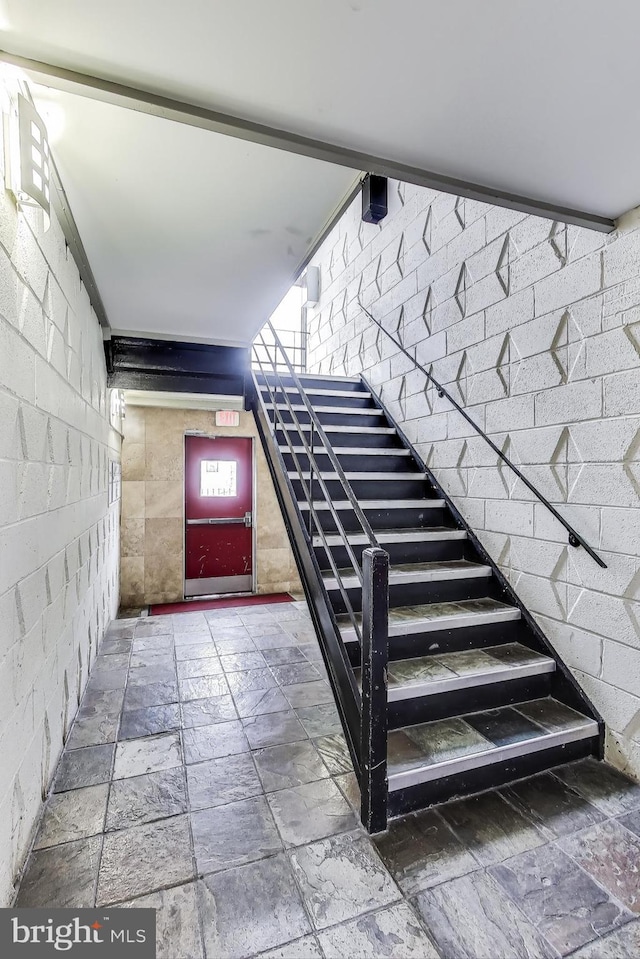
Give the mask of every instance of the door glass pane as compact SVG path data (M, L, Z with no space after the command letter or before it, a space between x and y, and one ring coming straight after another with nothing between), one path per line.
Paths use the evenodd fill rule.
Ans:
M233 497L237 496L236 473L237 461L201 460L200 497Z

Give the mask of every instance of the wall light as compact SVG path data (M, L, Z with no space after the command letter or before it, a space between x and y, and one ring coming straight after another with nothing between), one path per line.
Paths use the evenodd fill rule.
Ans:
M120 433L122 426L122 421L125 417L125 400L123 391L113 388L110 392L110 425Z
M319 302L320 296L320 270L318 266L309 265L304 275L305 281L305 288L306 294L305 301L303 305L308 306L314 306Z
M33 105L21 92L9 96L9 103L4 115L5 168L6 187L13 193L18 203L24 206L39 206L44 212L44 228L48 230L50 219L50 197L51 165L50 148L45 124Z

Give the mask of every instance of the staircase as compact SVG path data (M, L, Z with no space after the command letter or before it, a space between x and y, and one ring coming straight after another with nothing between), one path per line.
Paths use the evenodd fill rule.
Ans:
M372 832L384 828L388 817L495 786L589 754L601 756L603 728L593 707L467 525L364 380L264 371L255 377L257 420L312 612L363 795L363 821ZM321 439L309 407L313 410L334 456ZM379 609L377 626L362 598ZM352 497L367 521L362 524Z

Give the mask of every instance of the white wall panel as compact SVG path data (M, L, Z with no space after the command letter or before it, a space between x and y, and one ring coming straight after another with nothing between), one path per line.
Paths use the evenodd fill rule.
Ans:
M609 723L607 744L609 759L636 776L640 775L640 692L638 666L640 628L640 214L626 216L615 233L608 236L391 182L389 216L378 226L362 223L357 199L312 261L321 268L322 299L309 313L310 369L339 374L365 374L523 599ZM584 551L569 547L564 529L497 458L458 413L411 369L412 365L385 334L378 331L360 310L357 297L418 358L605 559L609 569L602 571Z

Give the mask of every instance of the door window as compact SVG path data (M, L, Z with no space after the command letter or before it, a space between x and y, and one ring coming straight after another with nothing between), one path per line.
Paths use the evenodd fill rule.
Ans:
M200 497L237 497L237 462L232 460L201 460Z

